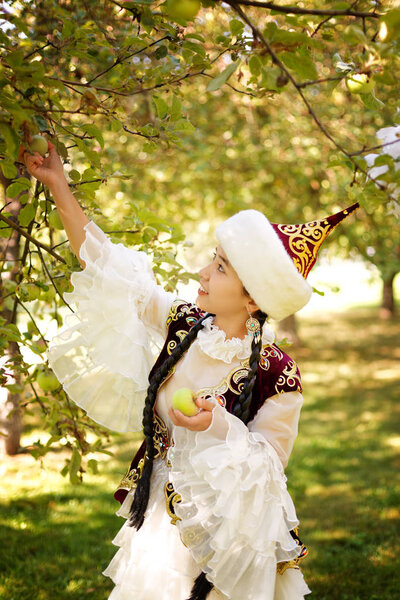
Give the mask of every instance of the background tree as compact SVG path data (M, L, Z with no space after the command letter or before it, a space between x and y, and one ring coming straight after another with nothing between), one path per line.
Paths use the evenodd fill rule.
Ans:
M0 39L0 164L3 176L4 201L0 214L2 244L1 281L1 349L5 359L0 373L3 385L3 430L14 453L19 443L7 415L11 401L14 417L39 406L51 437L46 445L38 443L29 449L37 457L45 455L54 445L64 444L72 450L64 470L76 482L87 467L97 468L89 453L107 450L107 434L71 404L61 386L46 393L37 384L39 368L24 361L20 350L24 345L42 357L47 342L38 325L44 315L64 324L60 309L72 310L63 299L72 271L81 269L62 231L57 229L52 198L47 189L31 179L17 159L19 144L27 144L32 134L47 133L62 157L71 188L86 212L116 241L134 245L150 254L160 283L170 289L196 275L185 270L177 258L186 236L212 243L213 223L249 205L274 215L275 221L293 222L321 217L359 199L366 219L373 220L378 246L391 226L397 204L386 184L398 178L393 168L388 170L385 185L376 180L366 182L369 166L363 157L376 149L376 129L395 123L399 88L394 74L398 68L400 10L392 3L347 2L325 3L323 10L305 1L301 7L267 2L202 2L193 18L184 18L174 2L56 1L5 3ZM346 245L339 240L353 227L356 240L362 226L361 219L334 237L344 252L351 253L356 244ZM25 332L18 318L27 313L31 324ZM98 440L89 444L87 434L92 428ZM385 264L389 263L386 249L378 253ZM187 255L197 269L195 257L186 246Z

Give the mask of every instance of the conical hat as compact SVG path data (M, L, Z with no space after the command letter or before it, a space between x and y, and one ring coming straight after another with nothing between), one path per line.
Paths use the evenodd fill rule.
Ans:
M312 288L305 279L315 262L322 243L335 227L345 218L359 207L359 202L351 206L322 220L316 220L302 224L282 224L270 223L263 213L252 209L241 211L224 221L216 230L216 236L229 260L248 292L260 309L276 320L280 320L299 310L307 304L312 294Z

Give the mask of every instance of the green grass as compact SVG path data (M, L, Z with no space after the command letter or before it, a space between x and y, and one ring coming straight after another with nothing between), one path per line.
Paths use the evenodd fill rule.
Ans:
M301 319L299 330L303 343L300 348L284 348L298 363L302 374L304 402L299 427L299 433L286 471L288 488L294 501L300 524L299 534L309 551L301 566L312 594L307 597L313 600L393 600L399 596L399 488L396 484L400 439L398 402L400 351L400 320L378 322L375 308L360 308L342 313ZM102 458L99 476L88 475L84 484L74 487L58 474L64 460L62 453L53 453L46 458L44 469L27 454L5 459L0 466L0 597L4 600L78 600L86 598L106 600L113 586L112 582L100 574L117 550L110 542L124 521L115 515L118 505L112 495L138 444L138 436L115 435L115 458ZM32 439L33 423L26 429L26 439Z

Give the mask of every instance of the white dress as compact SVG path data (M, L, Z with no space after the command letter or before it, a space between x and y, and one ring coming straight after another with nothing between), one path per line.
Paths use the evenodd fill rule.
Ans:
M190 348L178 362L174 374L159 389L155 410L163 420L173 441L165 459L154 460L149 502L142 527L138 532L125 521L113 542L119 549L103 573L115 583L109 600L188 600L195 577L203 570L214 585L206 600L302 600L310 592L300 568L288 568L281 574L276 571L277 562L292 560L300 554L300 548L289 532L299 525L293 502L288 492L284 472L298 432L298 424L303 398L299 391L284 392L268 398L248 426L216 402L212 422L207 430L198 432L174 426L168 415L171 396L179 387L190 387L198 396L208 394L250 355L251 337L228 339L209 317ZM118 432L140 431L149 372L167 335L166 320L175 297L156 283L147 254L112 241L93 221L89 221L80 254L87 267L71 275L74 291L64 294L66 301L75 305L75 313L66 316L66 326L51 340L47 353L49 363L70 398L98 423ZM173 525L166 509L164 486L169 480L182 501L174 506L179 520ZM134 493L131 489L117 514L127 519ZM273 343L274 333L264 325L263 344Z

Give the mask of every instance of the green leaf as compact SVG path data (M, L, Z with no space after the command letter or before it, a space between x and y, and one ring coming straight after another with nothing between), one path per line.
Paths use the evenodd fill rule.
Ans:
M19 138L11 127L6 123L0 123L0 133L5 140L6 146L7 155L13 158L16 158L17 150L19 146ZM0 105L5 109L4 97L0 98Z
M221 73L211 80L206 89L206 91L215 91L219 89L223 84L227 82L230 77L238 67L242 59L237 59L236 61L228 65Z
M81 464L81 456L77 448L74 448L72 454L71 459L69 465L69 474L70 480L73 485L77 484L81 481L80 480L78 476L78 472L80 468Z
M370 109L377 110L375 109L380 109L385 105L382 101L375 97L375 95L371 92L372 93L364 94L359 94L359 96L364 104L366 106Z
M0 164L1 164L1 168L4 175L7 179L12 179L16 176L18 172L16 167L14 163L7 161L3 160Z
M5 55L4 59L9 66L13 68L20 66L22 64L24 57L24 53L22 49L18 47L18 49L13 51L8 54Z
M159 119L161 119L165 118L165 116L169 114L169 108L166 102L160 97L153 95L152 99L155 105L157 113Z
M253 75L258 77L260 75L262 67L262 64L259 57L256 55L252 55L249 60L249 67L250 71Z
M154 53L154 57L157 59L159 59L163 58L168 55L168 50L167 46L163 45L162 45L158 47Z
M73 182L77 182L80 181L81 177L81 175L79 171L75 169L73 169L68 173L70 178Z
M28 226L34 218L36 213L36 209L34 205L31 203L27 203L20 211L18 215L18 220L21 226Z
M244 27L244 23L241 21L237 19L233 19L229 21L229 24L230 30L233 36L237 36L243 32Z
M171 121L175 121L181 118L182 114L182 103L174 93L172 100L170 111L170 117Z
M104 139L101 131L96 125L92 124L83 124L81 128L84 131L90 135L94 136L99 143L102 149L104 149Z
M183 39L192 38L196 39L204 43L206 42L205 38L201 35L197 33L193 33L191 32L185 34L185 38Z
M298 53L288 52L283 52L279 54L279 55L283 63L289 68L294 70L302 79L306 79L313 80L318 78L318 74L314 63L310 56L302 55Z
M17 342L22 341L21 338L19 331L15 326L15 324L12 328L12 323L8 325L3 327L0 327L0 337L2 337L8 340L15 341ZM17 331L14 330L17 329Z
M87 465L89 469L93 474L97 474L98 472L98 461L94 459L89 459Z
M10 198L14 198L20 194L22 192L30 188L30 182L28 186L26 183L25 183L18 180L10 184L7 188L6 192L6 196Z
M317 293L318 295L323 296L325 295L325 292L321 291L314 287L312 287L313 292Z
M206 52L204 47L200 44L186 40L182 43L182 48L185 48L191 50L196 53L203 57L204 57Z
M70 20L68 19L63 22L62 33L61 31L62 37L63 41L64 39L69 37L73 33L75 28L75 24L73 20L72 19Z
M183 118L174 122L172 130L176 131L195 131L196 129L189 120Z

